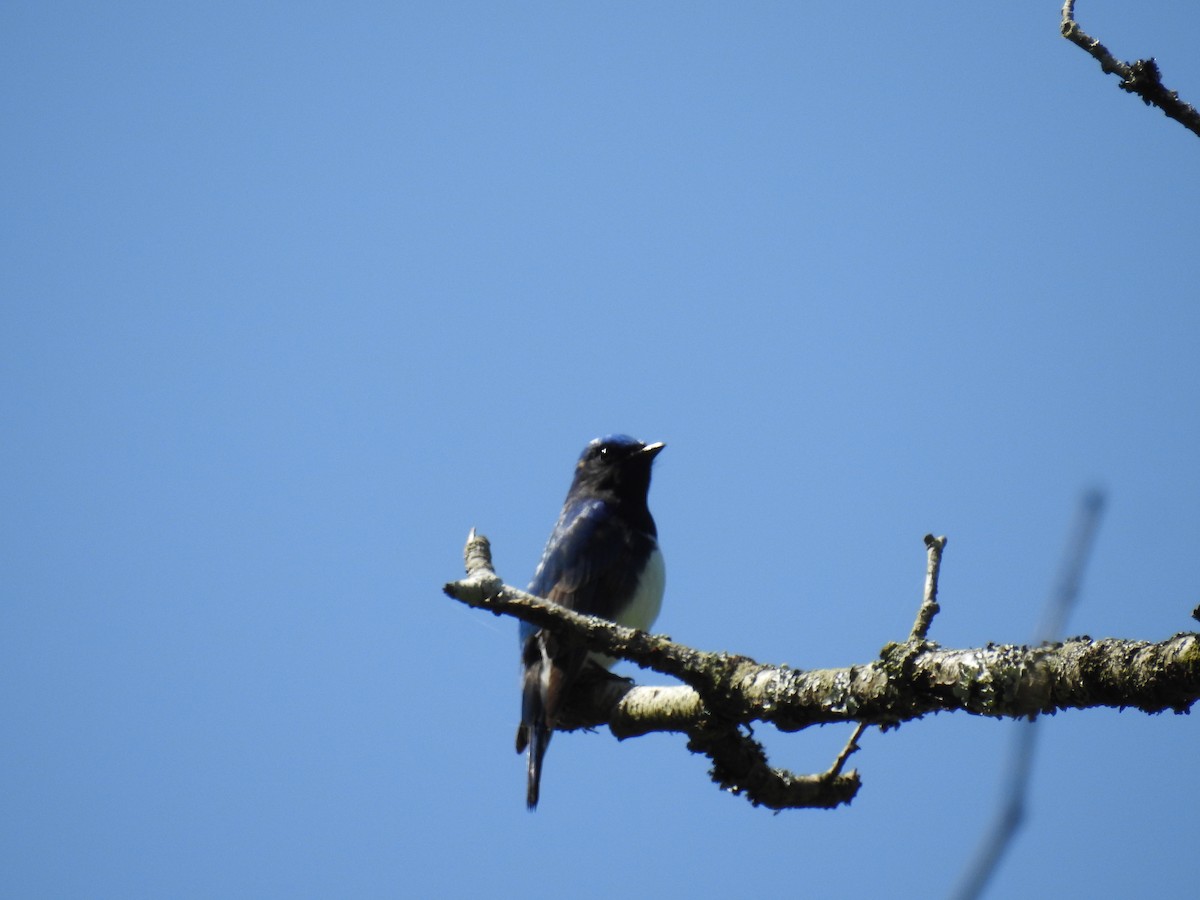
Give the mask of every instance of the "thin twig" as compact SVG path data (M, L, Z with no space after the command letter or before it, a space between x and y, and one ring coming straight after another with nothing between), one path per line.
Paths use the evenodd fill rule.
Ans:
M1155 105L1169 117L1179 122L1200 137L1200 115L1194 107L1179 99L1177 92L1169 90L1162 84L1160 71L1154 58L1141 59L1129 64L1119 60L1098 40L1085 33L1075 20L1074 15L1075 0L1066 0L1062 9L1061 33L1067 39L1081 48L1098 61L1106 74L1118 74L1122 80L1118 86L1124 91L1138 95L1146 105Z
M866 722L859 722L847 743L830 768L824 775L828 779L837 778L849 757L860 748L858 741L868 726Z
M940 610L937 600L938 584L942 554L947 542L946 536L936 537L928 533L923 539L927 549L927 569L922 603L920 607L909 638L910 642L925 641L933 619Z
M910 643L922 642L926 639L934 617L940 610L937 597L941 558L948 539L944 536L936 537L930 533L923 538L927 551L927 569L922 601L918 614L909 638ZM866 722L860 721L843 749L824 776L833 779L839 775L849 757L860 748L858 742L868 726Z
M927 549L927 570L922 602L910 636L910 642L925 641L933 619L940 610L937 600L937 594L940 571L941 557L947 542L946 536L936 537L929 533L923 539ZM860 721L846 744L828 771L824 774L826 778L836 778L851 755L860 749L858 742L868 726L866 722Z

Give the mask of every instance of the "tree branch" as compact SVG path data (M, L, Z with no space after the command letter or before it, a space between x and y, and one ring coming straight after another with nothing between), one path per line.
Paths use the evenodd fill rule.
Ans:
M1061 32L1064 37L1081 48L1097 60L1106 74L1118 74L1122 80L1118 86L1123 90L1140 96L1145 104L1157 106L1169 117L1179 122L1200 137L1200 115L1194 107L1180 100L1177 92L1169 90L1162 84L1160 71L1154 58L1144 59L1129 63L1116 59L1101 42L1085 33L1074 19L1075 0L1065 0L1062 10Z
M878 659L850 667L802 671L782 665L765 665L747 657L696 650L670 640L579 614L504 584L492 571L488 541L472 531L466 546L467 578L444 586L445 593L471 606L515 617L540 627L573 633L586 647L680 679L685 686L643 687L606 674L592 673L574 688L561 730L607 724L616 737L625 738L657 731L682 732L689 736L689 748L711 757L713 779L724 788L772 809L836 805L850 800L859 787L858 772L840 773L843 758L824 774L804 776L769 767L761 747L744 730L756 722L767 722L786 732L833 722L852 722L889 727L939 711L960 711L995 717L1018 717L1100 706L1186 713L1200 696L1200 634L1181 634L1160 643L1084 637L1036 648L1000 645L954 651L920 639L886 645Z

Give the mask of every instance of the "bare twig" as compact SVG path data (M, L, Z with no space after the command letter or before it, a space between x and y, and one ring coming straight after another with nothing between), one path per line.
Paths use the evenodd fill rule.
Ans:
M1152 58L1126 63L1114 57L1103 44L1083 31L1074 18L1075 0L1066 0L1062 9L1061 33L1064 37L1084 50L1097 60L1106 74L1118 74L1122 80L1118 86L1123 90L1140 96L1145 104L1157 106L1169 117L1179 122L1200 137L1200 115L1194 107L1179 99L1177 92L1169 90L1162 84L1161 77L1156 61Z
M920 607L910 635L909 641L925 641L933 619L940 610L937 600L938 581L942 554L947 542L946 536L936 537L928 533L923 539L927 549L927 570L922 603Z
M922 601L918 614L909 638L910 643L922 642L926 640L933 619L940 610L937 597L941 558L948 539L944 536L938 537L928 533L923 540L927 549L927 568ZM825 773L825 777L832 778L838 776L849 757L860 749L858 742L868 726L866 722L860 721L843 749L829 770Z
M860 749L858 741L868 726L866 722L859 722L847 743L828 771L824 773L825 777L832 778L839 775L846 762L852 754Z
M695 689L711 709L722 709L730 699L737 700L728 687L730 682L753 677L761 666L749 658L702 652L672 641L667 637L624 627L607 620L578 613L504 583L493 571L489 541L471 529L464 552L468 578L443 585L446 594L471 606L501 614L508 614L539 627L575 634L588 649L604 650L607 655L628 659L643 667L676 677Z

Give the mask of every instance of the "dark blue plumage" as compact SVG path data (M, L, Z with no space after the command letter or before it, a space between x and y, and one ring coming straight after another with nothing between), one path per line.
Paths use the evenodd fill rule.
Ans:
M581 454L562 510L528 590L583 614L599 616L633 628L649 629L658 614L666 578L655 525L647 504L652 461L665 445L644 443L622 434L592 440ZM517 735L517 750L529 752L527 802L531 810L537 806L542 761L558 716L576 678L588 663L612 666L613 659L592 654L574 643L522 622L521 635L523 673L521 722Z

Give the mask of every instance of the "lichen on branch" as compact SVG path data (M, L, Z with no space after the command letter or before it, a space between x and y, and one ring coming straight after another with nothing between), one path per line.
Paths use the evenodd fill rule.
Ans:
M760 663L746 656L698 650L671 640L577 613L503 583L493 570L488 539L471 531L465 550L467 578L444 585L447 594L471 606L520 619L536 626L570 633L590 649L681 680L682 685L644 686L597 671L581 678L569 701L560 730L606 726L621 740L653 732L686 733L690 750L706 754L713 763L710 775L722 787L769 808L829 807L850 801L861 783L856 771L841 773L841 764L857 745L860 728L837 763L823 774L799 775L771 767L762 748L749 734L753 725L766 722L787 733L822 724L848 722L889 727L936 712L962 712L993 717L1023 718L1065 710L1103 707L1186 713L1200 696L1200 635L1184 632L1162 642L1080 638L1035 647L991 644L983 648L947 649L923 638L936 610L936 573L945 539L926 537L931 556L922 613L909 641L887 644L876 659L840 668L806 670Z

